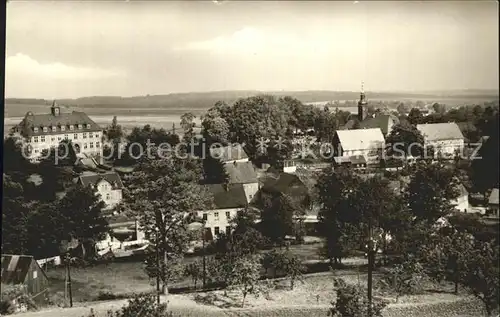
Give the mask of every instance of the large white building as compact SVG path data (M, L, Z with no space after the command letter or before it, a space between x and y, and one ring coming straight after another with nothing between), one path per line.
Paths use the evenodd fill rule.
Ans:
M372 129L339 130L337 130L332 142L334 149L334 153L335 157L340 157L349 158L353 156L363 156L367 162L372 162L380 159L385 147L385 140L380 128L374 128Z
M35 161L40 158L44 150L50 150L50 148L56 147L64 140L70 140L74 146L76 153L83 153L89 156L98 156L102 154L102 143L103 131L101 127L88 117L85 113L75 111L68 113L62 113L59 106L54 101L48 114L34 114L28 111L19 125L14 128L14 132L22 136L24 140L25 148L24 153L30 160Z
M424 143L426 147L431 147L435 149L436 153L440 153L443 155L454 156L457 151L459 152L463 150L464 146L464 137L460 129L457 124L453 122L447 123L421 124L417 124L417 128L421 133L424 138Z

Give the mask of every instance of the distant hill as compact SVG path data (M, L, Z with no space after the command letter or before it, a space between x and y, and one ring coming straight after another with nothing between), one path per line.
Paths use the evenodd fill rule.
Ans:
M206 109L212 106L218 101L224 101L228 103L232 103L238 99L261 94L265 94L277 96L291 96L300 100L305 103L326 101L343 100L355 100L359 98L359 92L335 91L265 91L228 91L181 93L176 93L164 95L153 95L129 97L109 96L97 96L85 97L74 99L61 99L56 101L61 105L69 107L80 107L91 108L95 107L120 108L162 108L185 109ZM402 100L409 99L418 100L441 99L445 98L456 99L484 101L495 100L499 98L499 92L492 90L457 90L453 91L413 92L366 92L368 99L373 100ZM36 99L8 98L4 103L12 104L49 105L52 100Z

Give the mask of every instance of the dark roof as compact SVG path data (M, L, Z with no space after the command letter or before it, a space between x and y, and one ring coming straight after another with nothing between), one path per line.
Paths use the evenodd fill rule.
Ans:
M1 255L1 264L2 268L1 275L1 283L8 284L21 284L25 282L27 276L30 271L31 264L34 259L32 256L20 255ZM35 260L36 265L38 265L36 262Z
M357 120L353 119L349 119L345 124L345 125L342 126L341 125L340 130L348 130L353 129L355 124Z
M100 131L103 129L98 125L83 112L74 111L70 113L61 113L58 115L53 115L52 113L44 114L35 114L28 112L20 123L19 128L21 133L28 133L24 136L52 135L64 133L87 132ZM76 125L75 129L70 131L70 125ZM44 132L42 127L47 127L49 131ZM56 126L56 131L52 132L52 127ZM65 131L61 131L61 126L65 126ZM34 127L38 127L38 132L34 132ZM78 129L79 124L83 125L82 129ZM90 124L90 128L86 128L86 124ZM22 128L26 123L26 129Z
M349 157L351 164L366 164L367 162L364 156L360 155L357 155Z
M220 159L223 162L229 162L231 161L244 159L248 159L248 156L241 145L239 144L233 144L235 145L223 146L225 147L210 148L210 153L211 157Z
M208 191L212 194L214 199L215 209L244 208L247 204L247 200L243 185L243 184L226 185L221 184L211 184L209 185L205 185Z
M108 182L113 185L116 183L116 187L119 188L123 188L123 184L119 175L115 172L107 172L105 173L86 173L80 176L79 179L83 186L96 185L99 181L104 180Z
M257 173L251 161L246 162L240 162L228 163L224 164L225 171L226 171L229 177L229 184L237 184L256 183L258 182L257 177Z
M491 193L489 197L489 204L495 205L499 205L499 190L498 188L494 188Z
M310 194L314 189L316 183L316 179L312 177L304 175L306 173L301 171L298 175L289 173L281 173L278 178L274 181L270 180L264 185L264 189L267 190L280 193L285 194L292 196L300 196L306 194ZM299 185L298 187L293 185Z
M390 114L380 114L373 117L369 117L360 122L360 127L361 129L380 128L383 134L385 135L389 133L389 125L392 120L394 124L395 124L399 123L399 119L395 116Z

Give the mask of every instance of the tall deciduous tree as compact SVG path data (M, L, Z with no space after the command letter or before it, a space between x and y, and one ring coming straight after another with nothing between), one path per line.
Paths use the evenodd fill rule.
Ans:
M247 256L239 258L234 262L229 279L229 283L230 287L236 288L240 290L242 294L242 302L241 306L244 307L245 301L248 294L257 294L261 291L258 283L260 276L260 260L258 256Z
M432 226L437 220L446 215L450 214L453 210L452 200L458 197L459 193L458 188L459 183L455 175L455 170L440 163L435 164L422 161L417 164L415 172L411 175L409 184L406 188L405 193L406 200L410 211L414 217L414 223L422 222Z
M208 205L210 198L198 183L201 177L201 167L198 161L190 158L182 159L176 157L145 159L140 163L140 167L133 173L127 182L130 188L130 194L125 197L127 204L131 210L131 214L137 218L146 234L153 241L157 241L157 245L163 257L160 273L163 283L163 291L168 294L168 274L167 270L169 258L175 259L181 257L186 248L187 225L194 211L201 210Z
M421 133L414 125L406 123L401 123L394 126L386 139L386 152L388 157L393 157L399 159L405 159L409 156L417 157L421 157L425 154L424 147L424 139Z
M317 187L321 209L319 215L319 226L320 232L326 239L323 253L330 259L332 263L338 263L352 251L359 243L360 232L358 224L351 224L346 218L350 212L349 204L353 196L353 192L362 181L348 169L340 168L335 171L330 168L326 168L323 172L318 181Z

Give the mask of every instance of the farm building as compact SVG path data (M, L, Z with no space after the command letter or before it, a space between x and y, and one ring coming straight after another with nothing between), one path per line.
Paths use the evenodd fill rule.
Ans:
M32 256L22 255L9 255L3 254L1 257L1 265L2 269L1 274L1 283L5 285L24 285L26 292L37 304L41 304L45 303L48 297L48 279L45 273L34 258Z

